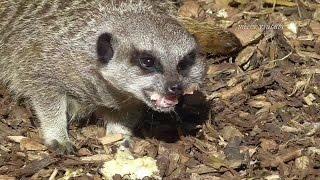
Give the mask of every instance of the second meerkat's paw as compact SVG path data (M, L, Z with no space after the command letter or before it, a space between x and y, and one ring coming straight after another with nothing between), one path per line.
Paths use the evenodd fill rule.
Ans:
M75 147L72 142L68 141L62 142L58 142L57 140L53 140L47 145L59 154L67 155L74 154L76 153L75 148Z

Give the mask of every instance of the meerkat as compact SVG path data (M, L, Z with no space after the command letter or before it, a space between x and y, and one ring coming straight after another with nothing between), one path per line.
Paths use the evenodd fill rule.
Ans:
M204 60L197 55L198 46L195 39L172 17L158 8L150 1L126 1L120 2L104 0L76 0L72 1L58 0L38 0L32 1L0 0L0 78L16 96L27 98L40 122L40 126L45 144L54 148L63 153L71 153L73 150L67 129L68 118L73 119L85 117L96 111L103 113L103 118L106 122L106 133L119 133L130 136L134 127L138 123L145 106L156 111L165 112L172 111L185 90L191 86L202 82L205 66Z

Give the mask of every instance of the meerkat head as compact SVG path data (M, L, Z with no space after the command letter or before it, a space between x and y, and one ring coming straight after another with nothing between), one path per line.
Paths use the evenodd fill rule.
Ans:
M165 112L172 111L178 102L178 98L184 94L185 90L192 86L199 84L202 80L204 72L204 61L197 56L197 45L195 40L181 25L171 18L163 15L147 14L147 15L142 14L138 15L133 15L124 21L120 18L113 23L107 32L100 34L97 43L97 50L98 58L101 63L100 72L105 80L112 84L115 88L128 93L134 97L142 101L154 110Z

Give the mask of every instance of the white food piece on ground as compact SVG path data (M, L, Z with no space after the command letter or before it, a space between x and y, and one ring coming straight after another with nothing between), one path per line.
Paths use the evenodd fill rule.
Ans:
M298 27L296 23L294 22L292 22L288 24L287 27L289 30L295 34L297 34L298 30Z
M105 162L103 167L101 170L101 172L106 179L111 180L114 175L119 174L119 175L128 177L130 179L142 179L145 177L150 177L156 179L162 179L159 175L159 170L156 164L156 160L150 157L145 157L134 159L134 158L131 153L127 150L118 150L117 154L115 155L115 159Z

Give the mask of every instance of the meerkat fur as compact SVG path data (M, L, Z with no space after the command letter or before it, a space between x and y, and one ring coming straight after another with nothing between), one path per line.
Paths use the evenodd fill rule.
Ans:
M59 0L36 0L32 1L0 0L0 80L18 97L23 97L28 99L39 120L43 136L46 144L53 147L62 152L71 153L72 146L67 130L68 117L73 119L87 116L96 111L103 115L103 119L107 122L107 133L122 133L130 136L143 111L144 106L158 111L167 112L172 111L183 91L191 85L201 83L204 72L204 61L197 56L197 44L192 36L172 17L158 8L150 1L130 1L80 0L69 1Z

